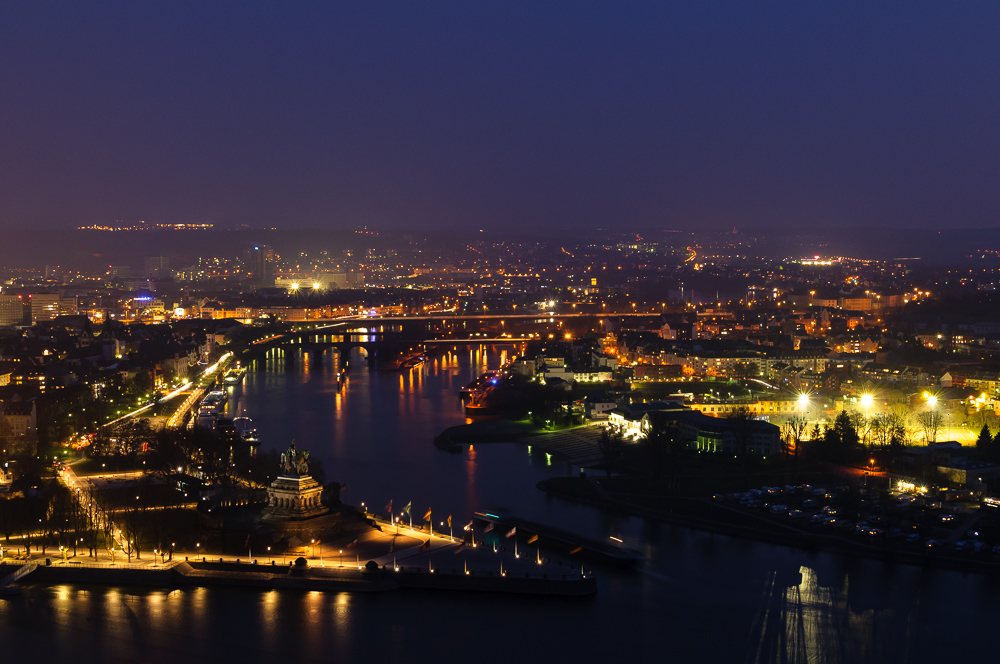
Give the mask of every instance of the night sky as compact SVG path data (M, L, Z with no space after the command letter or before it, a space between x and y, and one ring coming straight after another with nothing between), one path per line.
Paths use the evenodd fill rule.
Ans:
M351 227L515 230L626 229L908 227L996 227L1000 201L1000 2L665 2L360 1L356 2L32 2L0 3L0 228L62 227L115 221L192 222L289 228Z

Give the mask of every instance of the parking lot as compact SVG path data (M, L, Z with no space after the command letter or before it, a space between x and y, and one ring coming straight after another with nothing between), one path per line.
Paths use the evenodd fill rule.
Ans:
M975 500L949 501L954 492L916 487L906 490L848 485L819 486L807 485L765 486L746 492L712 496L715 502L750 516L766 518L803 532L856 537L860 543L904 550L966 555L1000 562L1000 509L985 507Z

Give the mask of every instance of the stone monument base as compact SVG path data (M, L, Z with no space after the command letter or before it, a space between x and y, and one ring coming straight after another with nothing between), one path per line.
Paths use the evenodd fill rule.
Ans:
M332 511L321 503L322 486L310 475L281 475L268 488L268 504L261 516L261 521L277 533L287 538L296 537L305 543L337 532L340 528L341 514Z

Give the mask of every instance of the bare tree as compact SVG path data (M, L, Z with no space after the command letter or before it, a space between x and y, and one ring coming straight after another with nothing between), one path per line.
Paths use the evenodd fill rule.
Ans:
M888 446L891 439L891 417L887 414L885 415L876 415L871 418L870 425L870 445L874 447L884 447Z
M137 560L140 559L143 548L147 525L147 509L150 503L149 488L149 479L146 475L135 488L135 499L128 498L124 501L119 514L119 520L122 537L122 544L129 558L134 554Z
M872 431L872 418L866 417L864 413L857 411L853 411L848 414L851 423L858 435L860 444L866 447L871 444L870 439Z
M929 444L936 442L940 429L940 415L937 410L929 410L917 414L917 422L922 431L925 442Z
M67 536L71 528L70 522L74 499L69 489L58 482L52 482L47 512L47 521L50 531L58 534L58 545L63 546L68 546Z
M808 424L806 418L800 415L793 415L787 419L782 428L782 436L785 443L786 450L791 451L793 456L798 457L799 446L805 435Z
M610 479L612 467L625 451L625 445L624 433L620 427L608 424L602 430L598 442L598 446L603 458L604 464L608 479Z

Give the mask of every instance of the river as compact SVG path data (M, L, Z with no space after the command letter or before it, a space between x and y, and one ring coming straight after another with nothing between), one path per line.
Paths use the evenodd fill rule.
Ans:
M21 598L0 602L0 635L7 655L79 661L424 661L550 659L585 662L616 659L720 662L942 662L987 652L992 644L985 627L996 601L997 579L798 550L615 515L549 498L534 487L543 478L579 471L518 444L483 444L454 455L434 448L433 437L444 428L465 421L456 390L487 368L497 368L510 348L459 348L408 373L369 372L356 357L342 387L335 376L342 369L334 353L316 359L297 355L291 365L276 353L249 370L242 386L232 388L231 411L253 417L266 448L283 449L292 440L321 460L328 479L346 483L343 500L380 509L391 500L398 509L412 500L415 512L432 506L437 519L451 513L457 526L475 510L505 508L522 516L601 538L616 536L648 556L637 571L598 567L599 595L586 600L448 593L399 592L384 594L257 592L219 588L168 590L29 584Z

